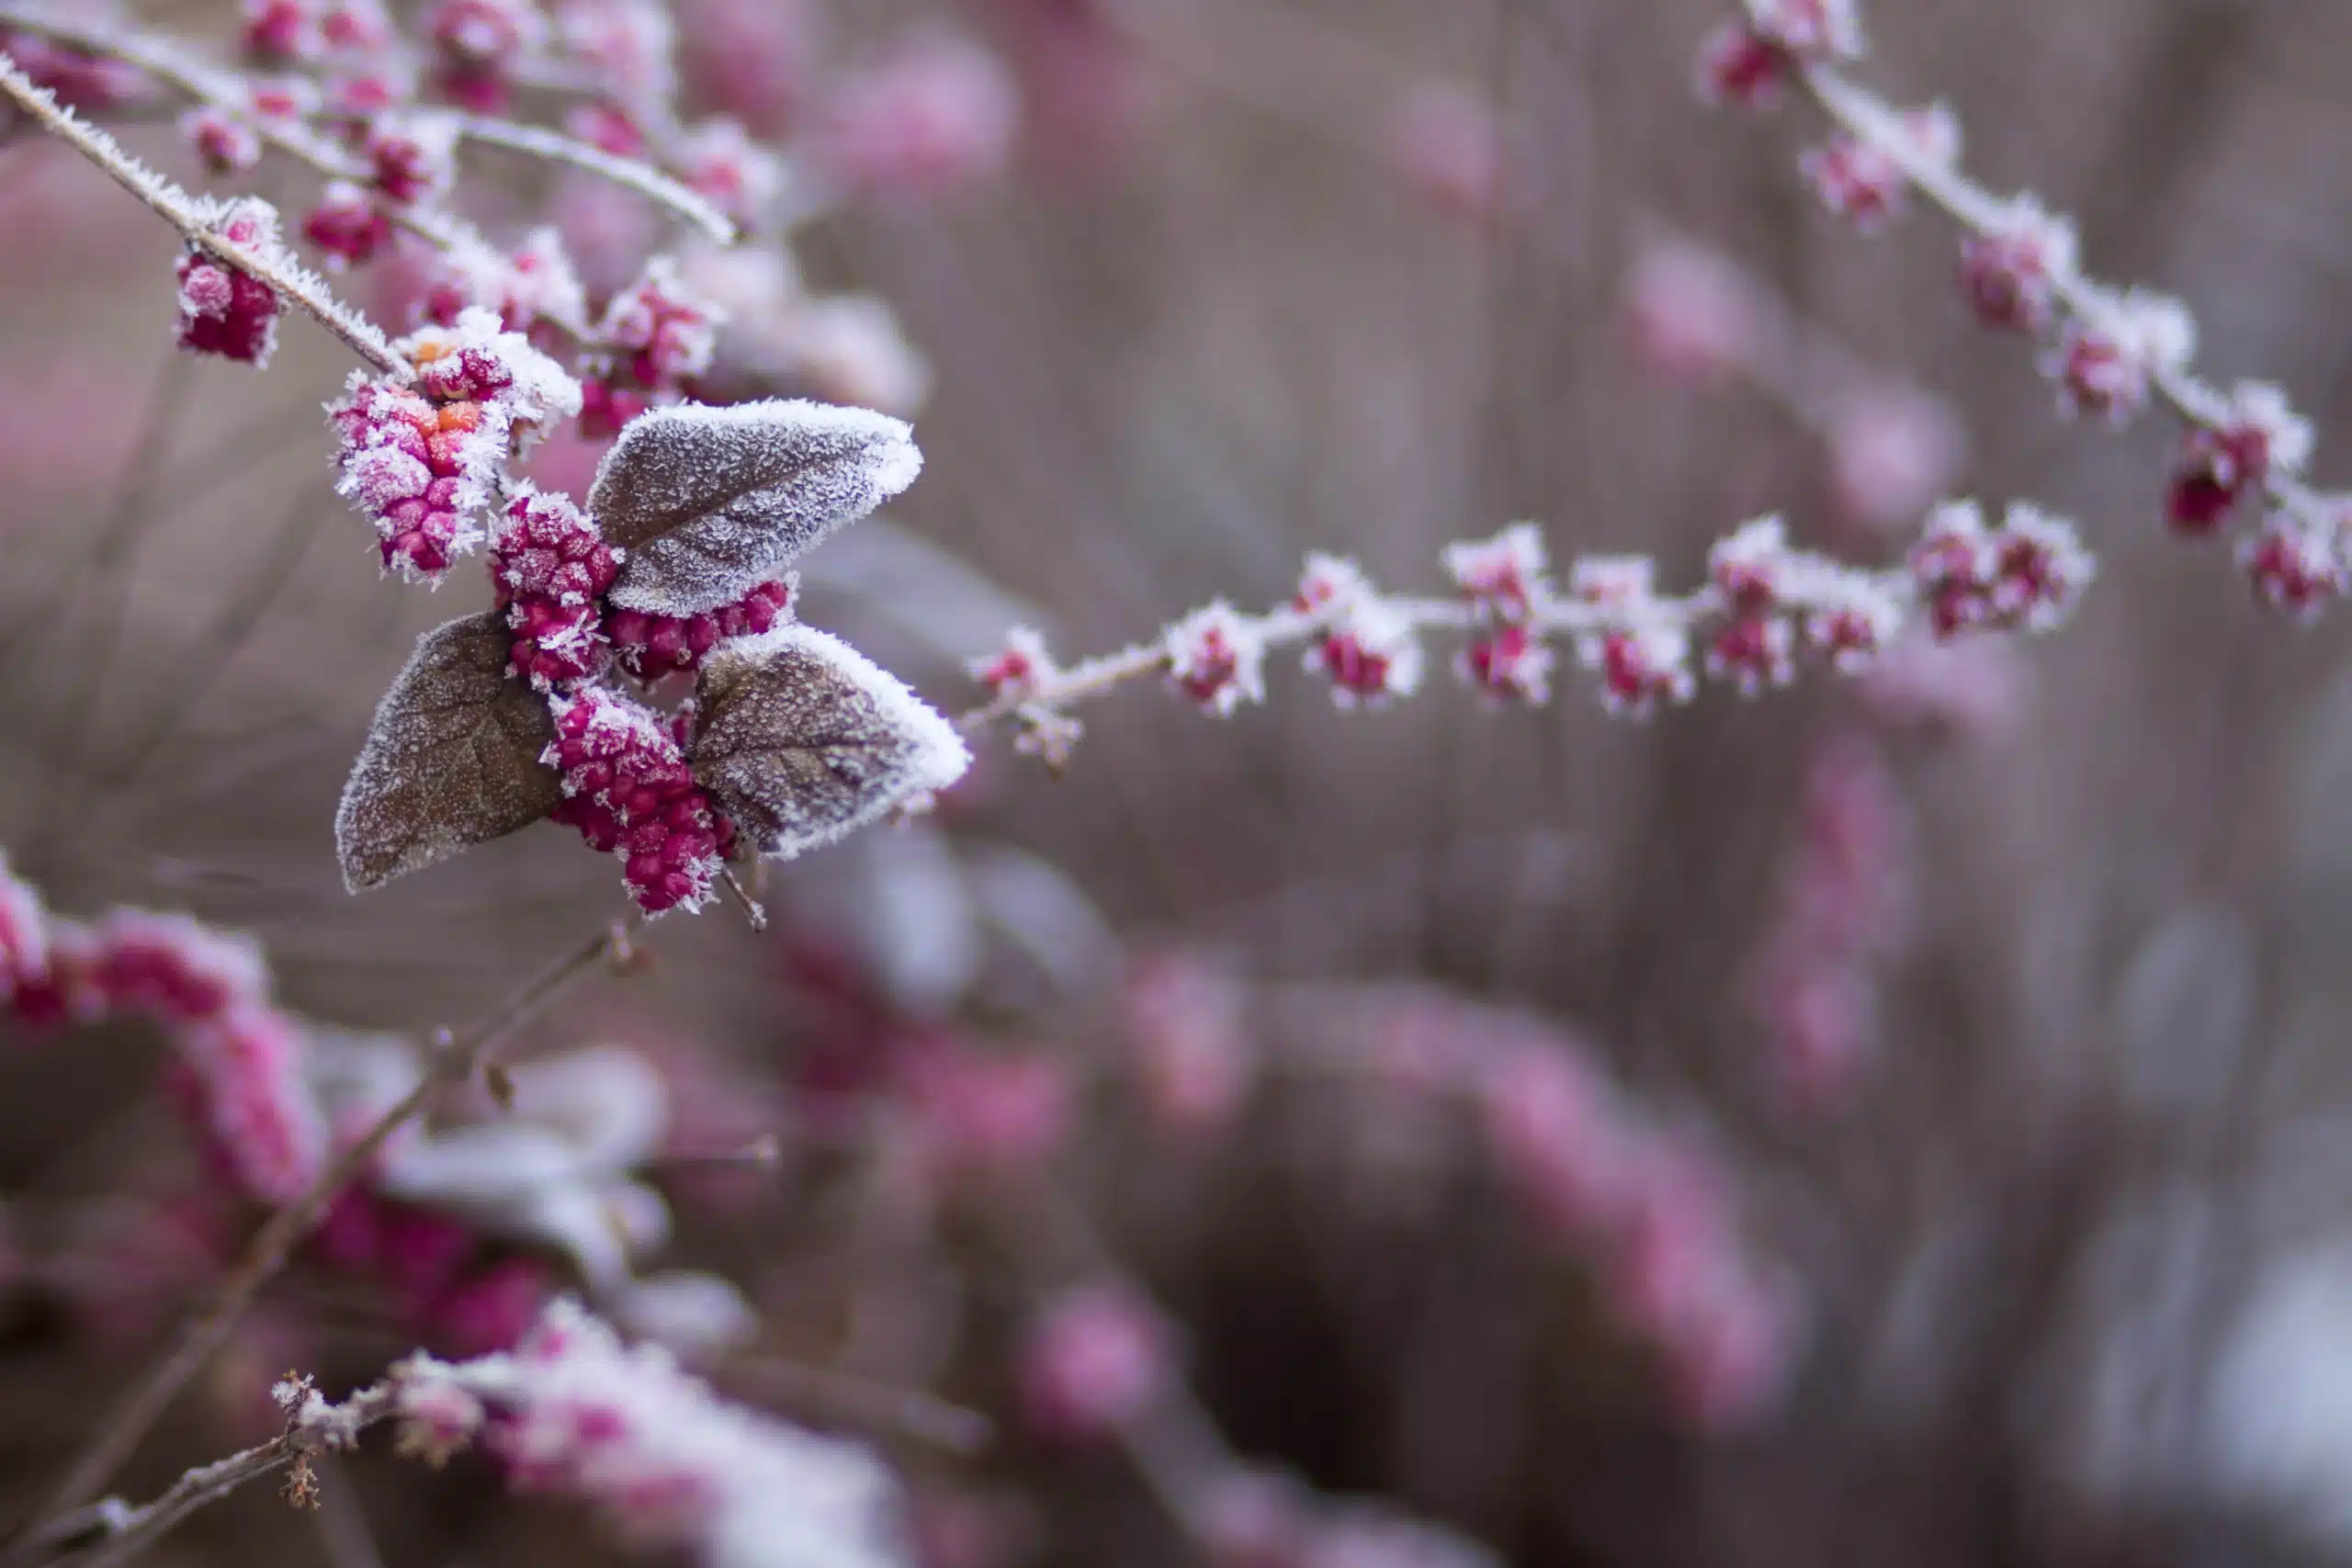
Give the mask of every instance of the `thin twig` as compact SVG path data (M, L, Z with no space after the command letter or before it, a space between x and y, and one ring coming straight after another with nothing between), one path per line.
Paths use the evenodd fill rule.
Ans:
M10 57L0 55L0 92L52 134L87 158L172 226L191 244L261 282L307 312L371 366L405 383L414 373L392 349L381 333L356 311L334 298L321 279L281 258L266 256L230 240L209 226L188 194L134 159L104 130L79 118L25 74Z
M424 1111L445 1087L466 1081L479 1068L493 1063L496 1051L535 1013L601 961L627 951L628 935L643 919L634 916L628 921L603 931L562 955L491 1012L444 1042L419 1082L314 1179L303 1195L276 1212L254 1235L235 1266L161 1357L120 1396L50 1494L39 1517L70 1508L109 1480L175 1396L223 1343L263 1285L282 1269L293 1250L315 1227L336 1195L361 1174L394 1133Z
M1808 65L1795 74L1805 95L1838 129L1887 158L1917 193L1963 231L1979 238L1999 231L2005 220L2004 204L1951 164L1929 155L1907 131L1895 110L1884 99L1825 66ZM2187 368L2160 365L2154 367L2150 381L2157 399L2186 424L2221 434L2228 397ZM2261 487L2276 509L2316 526L2334 529L2330 510L2317 492L2273 466L2266 466ZM2055 270L2051 278L2052 295L2076 320L2098 321L2103 309L2094 283L2072 271Z
M461 115L456 120L462 138L507 149L594 174L639 194L695 224L719 244L732 244L739 236L735 223L698 193L642 161L615 156L590 143L536 126L480 116Z

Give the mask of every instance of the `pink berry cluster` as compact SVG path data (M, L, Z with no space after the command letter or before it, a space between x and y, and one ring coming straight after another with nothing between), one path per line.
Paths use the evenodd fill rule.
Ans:
M1774 1393L1793 1346L1789 1307L1742 1244L1725 1176L1702 1148L1648 1122L1627 1105L1587 1054L1559 1040L1484 1043L1472 1055L1488 1151L1498 1174L1550 1235L1592 1268L1621 1327L1656 1350L1683 1411L1706 1425L1729 1424L1753 1414Z
M552 818L576 828L591 847L621 858L625 882L641 908L657 914L681 905L695 908L709 897L733 844L733 827L695 780L681 744L680 728L689 715L673 723L606 687L592 685L552 700L557 732L544 761L560 772L565 799Z
M1976 630L2048 630L2070 615L2095 570L2070 525L2020 502L1991 527L1973 502L1949 502L1932 512L1919 545L1901 567L1871 571L1792 546L1780 517L1756 518L1711 548L1706 583L1681 597L1660 594L1649 558L1589 556L1572 564L1565 588L1553 583L1542 536L1532 525L1515 525L1488 539L1452 544L1442 558L1458 596L1447 602L1384 595L1352 562L1316 554L1288 604L1255 617L1217 600L1170 625L1159 640L1064 668L1033 629L1017 628L1000 649L967 666L991 695L984 713L1012 715L1026 727L1023 746L1056 756L1077 733L1066 706L1153 671L1204 711L1223 716L1264 697L1263 657L1275 645L1306 644L1306 668L1328 680L1342 707L1410 694L1424 671L1419 634L1440 628L1465 637L1453 668L1465 683L1498 703L1532 705L1547 700L1556 659L1546 639L1566 637L1611 711L1634 716L1695 696L1700 671L1748 695L1792 681L1804 649L1846 673L1871 669L1908 623L1921 619L1939 638Z
M142 1017L162 1030L173 1049L169 1085L212 1162L235 1190L266 1203L285 1203L303 1192L322 1168L329 1145L328 1128L306 1077L304 1025L272 1002L267 969L252 943L214 931L186 917L119 908L87 925L49 914L38 894L0 863L0 988L9 1013L24 1023L90 1025L115 1017Z
M1702 69L1721 99L1755 104L1755 85L1796 80L1837 127L1829 144L1804 156L1804 175L1831 209L1869 227L1894 211L1907 193L1923 195L1962 227L1958 276L1962 294L1986 326L2036 339L2042 370L2057 386L2061 410L2124 423L2158 400L2178 416L2186 431L2167 489L2165 512L2175 530L2192 538L2217 535L2251 502L2264 515L2237 555L2261 598L2296 614L2309 615L2352 586L2346 536L2352 502L2310 491L2301 478L2312 452L2312 430L2278 388L2254 380L2223 389L2195 375L2196 320L2181 301L2144 289L2110 288L2082 271L2075 227L2029 194L2003 198L1970 182L1958 167L1958 122L1942 107L1901 113L1826 66L1859 51L1859 33L1834 42L1848 28L1810 29L1816 48L1790 43L1792 17L1812 8L1794 0L1750 0L1748 17L1709 44Z
M1799 800L1795 840L1769 922L1769 934L1749 972L1749 1005L1764 1031L1774 1076L1798 1104L1816 1107L1849 1089L1871 1043L1873 1003L1883 965L1901 950L1908 929L1908 886L1904 865L1905 807L1876 745L1859 733L1840 733L1818 749L1809 762Z
M452 329L426 328L393 345L416 367L413 385L355 373L345 396L327 410L339 441L339 491L376 525L384 566L413 578L435 579L484 538L477 515L489 502L516 442L578 411L578 384L518 334L504 332L489 311L466 311Z
M275 351L282 304L274 288L191 243L177 262L178 344L182 348L265 368ZM201 214L210 231L246 253L272 263L283 257L277 213L266 202L249 197L209 205Z
M657 1346L624 1346L613 1329L565 1298L549 1304L514 1350L452 1364L416 1355L394 1368L390 1383L402 1451L435 1461L478 1441L502 1461L509 1483L519 1491L566 1494L591 1502L631 1540L679 1549L713 1566L775 1561L782 1542L807 1542L810 1551L857 1562L889 1561L892 1490L886 1471L861 1449L813 1435L720 1399Z
M507 1348L520 1340L555 1291L550 1270L542 1259L498 1249L455 1216L390 1197L364 1184L355 1184L335 1199L305 1247L306 1258L343 1278L365 1284L380 1293L413 1336L452 1354L472 1355Z

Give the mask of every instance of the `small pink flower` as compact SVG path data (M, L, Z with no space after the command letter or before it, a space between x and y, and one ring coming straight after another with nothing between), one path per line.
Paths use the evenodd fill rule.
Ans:
M304 219L303 236L321 252L325 265L331 272L367 263L393 240L393 224L365 189L347 181L332 181L322 191L320 201Z
M2267 603L2305 621L2312 619L2330 602L2344 596L2347 588L2347 567L2338 536L2282 515L2273 514L2257 534L2245 540L2240 548L2240 559L2258 594Z
M1578 637L1577 644L1580 661L1601 675L1603 705L1611 712L1633 717L1645 716L1660 700L1676 704L1687 702L1695 694L1696 683L1690 668L1690 636L1681 626L1661 616L1649 615L1620 628Z
M1229 716L1240 702L1263 702L1263 640L1260 630L1219 600L1192 613L1168 628L1162 641L1172 683L1186 696L1216 716Z
M2075 281L2077 241L2073 224L2046 211L2030 196L2012 199L1994 224L1963 243L1960 274L1962 287L1982 320L1989 326L2038 333L2049 326L2060 289Z
M1030 1328L1020 1354L1019 1377L1023 1407L1032 1427L1041 1435L1070 1443L1101 1439L1148 1413L1171 1385L1174 1357L1169 1331L1157 1314L1122 1289L1081 1286L1048 1302Z
M1057 670L1040 633L1026 626L1015 626L1007 633L1003 647L995 653L970 660L966 667L974 680L986 687L991 697L1024 700L1035 695Z
M179 306L178 344L185 350L213 355L264 368L274 352L282 303L269 285L190 244L178 262ZM206 215L211 231L245 252L273 262L283 260L277 213L267 203L248 197L209 207Z
M2169 516L2176 530L2194 536L2213 534L2248 490L2259 490L2273 470L2299 474L2313 446L2311 425L2294 412L2280 389L2260 382L2242 382L2232 391L2225 405L2188 431L2169 492Z
M1801 162L1801 174L1831 213L1850 220L1865 233L1876 230L1900 211L1910 183L1898 151L1840 133L1822 147L1807 152ZM1951 165L1960 154L1961 134L1957 118L1941 105L1906 112L1898 123L1908 154L1932 164Z
M1899 632L1904 617L1903 604L1886 585L1864 573L1840 570L1823 573L1811 587L1804 619L1805 638L1811 646L1827 654L1836 669L1849 673L1871 668Z
M2146 407L2154 378L2176 374L2186 366L2195 347L2195 320L2179 301L2135 288L2120 296L2090 295L2091 310L2066 321L2055 349L2045 360L2045 368L2060 383L2062 410L2104 416L2120 426Z
M371 118L361 138L360 152L373 169L374 187L390 201L410 206L431 202L447 194L456 182L457 120L446 114L386 113Z
M1523 625L1508 624L1468 643L1458 657L1457 671L1466 682L1487 696L1512 705L1539 705L1548 700L1550 678L1556 660L1553 650Z
M209 171L219 175L247 173L258 164L264 147L259 135L247 121L217 106L202 105L185 112L179 121L180 131Z

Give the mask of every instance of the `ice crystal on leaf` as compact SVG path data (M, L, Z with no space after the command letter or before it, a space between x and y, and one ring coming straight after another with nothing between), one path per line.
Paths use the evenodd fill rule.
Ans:
M547 705L524 681L509 673L510 637L503 615L491 612L446 624L423 637L413 656L384 697L343 795L336 820L338 850L346 882L354 891L375 886L468 847L509 834L548 815L564 798L558 774L538 760L555 735Z
M773 400L720 408L688 405L652 411L629 423L601 464L588 502L607 539L629 552L612 599L622 608L682 616L721 608L777 577L796 558L903 491L920 472L922 457L905 423L866 411L799 401Z
M761 852L787 858L828 842L957 782L970 763L969 753L951 725L899 681L837 638L806 626L791 625L723 644L704 661L696 698L696 731L690 754L695 775Z

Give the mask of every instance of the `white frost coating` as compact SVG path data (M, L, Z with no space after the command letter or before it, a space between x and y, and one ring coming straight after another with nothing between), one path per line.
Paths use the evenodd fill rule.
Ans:
M541 1487L560 1487L600 1505L613 1521L640 1540L685 1547L707 1568L896 1568L907 1559L899 1536L897 1490L888 1473L865 1450L810 1433L721 1399L657 1347L624 1348L612 1329L568 1301L559 1301L516 1350L453 1365L419 1354L394 1370L403 1415L448 1420L457 1429L432 1434L462 1441L480 1427L482 1405L507 1416L490 1438L518 1475Z
M786 859L824 845L956 783L970 766L970 754L953 726L902 682L837 637L797 623L723 643L705 660L697 698L698 725L692 759L695 774L765 854Z
M698 614L739 599L752 588L775 578L795 558L904 491L920 473L922 458L908 423L871 411L798 400L771 400L720 408L687 404L654 410L629 423L601 464L587 503L608 539L630 552L611 598L621 606L675 616Z

